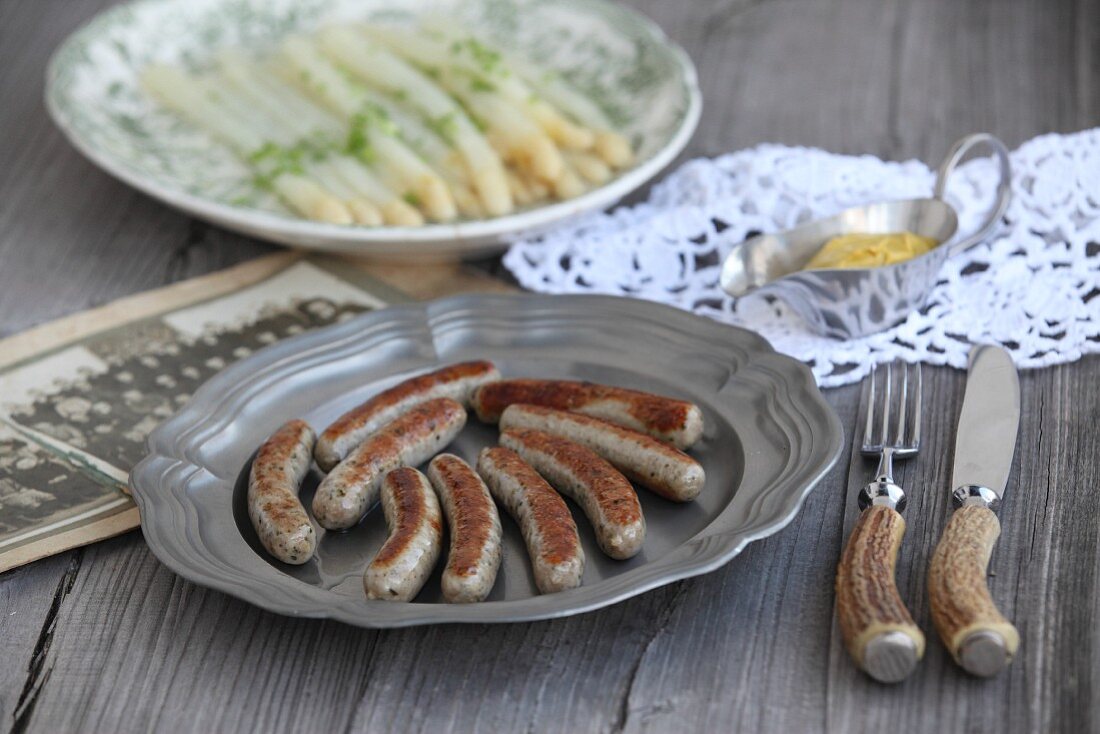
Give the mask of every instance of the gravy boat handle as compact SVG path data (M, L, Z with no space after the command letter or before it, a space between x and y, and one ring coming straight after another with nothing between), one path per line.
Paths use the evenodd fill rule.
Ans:
M976 146L985 145L991 149L998 161L1000 173L995 202L986 219L976 232L954 243L949 246L949 255L954 255L969 249L987 238L1000 222L1011 200L1011 167L1008 150L1002 141L988 133L975 133L959 140L954 144L938 170L934 191L934 197L944 201L948 179L963 158Z

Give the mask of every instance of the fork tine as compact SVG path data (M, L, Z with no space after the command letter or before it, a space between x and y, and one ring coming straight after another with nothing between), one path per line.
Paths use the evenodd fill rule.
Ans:
M909 394L909 381L908 377L909 369L906 363L900 362L900 374L901 383L899 389L900 394L898 402L899 408L899 413L896 425L896 433L895 440L897 445L904 446L906 441L906 423Z
M864 380L863 393L861 397L861 408L864 413L862 419L865 425L865 429L862 442L862 446L871 446L873 439L873 430L875 410L874 405L876 394L876 379L877 367L871 369L872 370L868 378Z
M919 446L921 437L922 390L922 372L920 363L915 363L915 380L916 386L913 412L914 414L912 435L910 439L911 443L915 446Z
M882 438L879 445L885 446L889 445L889 434L892 394L892 373L891 364L887 363L884 367L884 392L882 413L881 432Z

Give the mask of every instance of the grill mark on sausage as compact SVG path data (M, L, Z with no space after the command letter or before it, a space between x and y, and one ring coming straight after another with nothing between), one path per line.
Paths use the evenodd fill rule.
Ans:
M397 560L400 555L404 553L416 534L419 526L423 521L427 511L421 492L421 474L413 468L403 467L394 470L387 474L383 481L391 485L396 502L395 509L396 521L389 537L372 562L379 565L387 565ZM438 523L433 523L435 529L439 530Z
M477 573L483 550L491 535L493 525L492 516L487 510L481 479L471 467L456 457L448 455L441 455L432 460L432 466L451 491L450 505L452 512L448 519L451 526L452 540L447 567L456 575L470 577Z
M255 481L266 485L287 480L286 463L302 443L303 431L310 430L307 423L299 418L288 422L280 428L260 447L253 462L251 475Z
M475 394L479 418L488 422L495 422L506 407L517 402L570 411L574 411L602 401L613 401L623 404L632 417L655 430L665 433L685 428L689 413L696 407L689 402L644 392L583 381L524 379L507 379L481 386Z
M433 434L437 437L441 434L440 429L452 421L455 413L461 406L448 399L438 399L417 406L376 433L340 465L346 465L351 473L340 478L346 483L353 483L398 455L408 442L417 442Z
M473 387L479 382L499 377L499 373L492 362L482 360L454 364L435 371L410 378L376 395L340 416L321 433L317 442L316 458L322 470L329 470L346 456L377 427L377 423L398 417L403 405L413 406L440 397L449 397L467 405Z
M314 435L309 425L299 418L285 423L258 449L250 470L247 497L249 517L265 549L279 560L295 564L303 563L313 556L316 540L316 533L298 496L300 482L308 471Z
M493 447L485 451L484 457L496 467L498 471L509 474L523 485L531 517L539 532L541 539L539 557L542 562L556 566L568 561L577 556L577 529L571 513L559 494L526 462L513 450L502 447Z
M322 481L313 502L314 513L325 527L350 527L346 523L349 507L331 507L355 492L351 500L361 505L356 510L361 518L375 499L384 473L405 463L408 458L405 454L413 448L437 443L449 432L458 430L466 418L465 409L458 403L448 398L438 398L418 405L382 428L357 448ZM428 458L429 454L408 463L417 464ZM342 514L345 516L342 521L333 516Z
M374 414L382 409L398 403L415 394L420 393L440 384L456 380L488 373L495 369L494 365L487 361L472 361L452 365L433 372L411 378L382 392L341 416L324 430L320 438L331 440L362 422L363 418Z
M511 428L506 433L524 444L528 449L548 455L567 467L573 475L588 487L609 521L621 525L628 525L643 520L637 496L629 482L623 475L592 450L564 438L540 431L529 429Z
M611 463L629 479L672 501L683 502L693 500L702 489L705 477L702 466L693 458L679 449L647 434L587 415L529 404L514 404L505 409L500 421L501 430L516 428L528 428L562 436L591 449Z

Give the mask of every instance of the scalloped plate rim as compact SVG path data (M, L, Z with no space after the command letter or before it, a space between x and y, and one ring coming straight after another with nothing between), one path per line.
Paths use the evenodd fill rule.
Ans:
M779 531L796 516L806 496L838 461L843 447L843 430L838 417L821 394L807 366L777 352L758 334L652 302L606 296L493 295L462 295L424 303L403 304L365 314L347 322L306 333L264 349L224 370L198 389L191 402L153 432L147 442L150 452L131 473L131 486L140 511L145 539L156 556L177 574L200 585L221 591L270 611L293 616L333 619L361 627L390 628L439 623L519 622L563 617L605 607L669 583L706 573L725 565L749 543ZM573 591L587 592L650 568L645 580L610 593L598 594L578 603L557 604L570 593L461 605L385 602L378 615L350 611L343 606L305 602L304 597L317 595L321 590L287 576L287 587L309 591L302 594L275 594L219 576L192 557L179 556L161 536L159 511L167 500L156 493L164 487L144 489L144 482L159 480L183 467L191 478L206 469L185 457L156 452L154 448L167 434L199 428L203 420L200 409L234 381L237 374L256 373L256 365L284 359L273 355L291 351L296 344L331 341L343 341L336 334L360 321L387 319L387 311L422 312L428 319L432 309L451 310L465 302L498 302L503 299L521 299L544 304L551 309L561 301L613 307L635 309L662 320L687 318L715 335L737 333L750 340L748 365L761 356L783 366L786 377L783 385L808 400L824 420L823 437L807 432L803 437L814 450L817 461L811 468L800 465L794 473L758 490L761 496L772 493L782 497L782 506L754 527L712 530L715 520L667 555L620 575ZM669 562L668 558L683 547L707 542L719 544L701 559ZM801 417L808 422L810 410Z

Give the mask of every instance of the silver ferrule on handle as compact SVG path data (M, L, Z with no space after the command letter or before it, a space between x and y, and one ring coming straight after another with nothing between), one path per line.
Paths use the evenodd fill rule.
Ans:
M1000 497L990 488L978 485L962 485L953 490L952 495L953 504L956 509L966 506L981 506L995 512L1000 508Z
M944 201L949 178L964 157L975 147L983 145L989 148L997 159L1000 174L996 194L996 199L986 219L976 232L950 245L950 253L955 254L964 251L985 240L998 225L1005 213L1011 200L1011 165L1008 150L1001 140L988 133L977 133L962 138L954 144L938 170L934 191L934 197Z
M875 479L861 490L858 497L858 503L860 510L864 510L873 505L882 505L890 508L900 513L904 510L906 503L905 492L893 481L893 462L894 448L884 447L881 453L879 465Z

